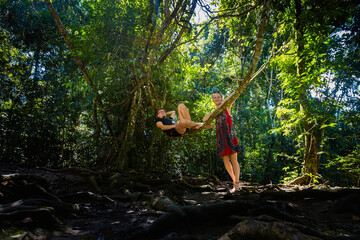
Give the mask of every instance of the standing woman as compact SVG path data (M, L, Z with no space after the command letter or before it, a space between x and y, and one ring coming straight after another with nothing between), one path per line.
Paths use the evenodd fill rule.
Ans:
M231 116L231 107L234 102L232 102L229 107L217 116L216 117L216 125L217 147L217 156L222 157L225 167L231 178L233 182L233 187L230 191L231 194L240 189L239 177L240 173L240 169L239 164L237 158L237 152L241 151L240 147L238 143L238 139L236 138ZM216 109L210 113L203 118L203 121L207 121L214 111L222 106L223 102L223 98L220 92L215 92L212 99L216 106ZM230 95L225 101L231 96Z

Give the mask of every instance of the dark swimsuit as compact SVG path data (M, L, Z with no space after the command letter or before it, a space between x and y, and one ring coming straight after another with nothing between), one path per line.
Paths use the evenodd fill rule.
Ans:
M174 119L170 118L156 118L155 123L159 122L160 120L163 124L164 125L175 125L176 123L176 121ZM163 130L164 134L165 133L169 136L175 137L183 135L179 133L178 133L175 128L174 128L167 130Z

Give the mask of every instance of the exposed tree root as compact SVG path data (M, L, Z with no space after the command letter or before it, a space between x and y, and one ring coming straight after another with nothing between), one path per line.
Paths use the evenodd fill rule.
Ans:
M311 180L311 178L307 175L303 175L295 179L288 184L292 185L306 185L310 184Z
M242 190L230 195L226 191L232 183L209 179L185 177L178 178L133 172L99 172L75 170L23 169L18 168L12 172L1 173L0 196L0 223L2 228L1 239L15 227L21 232L16 235L31 239L45 238L52 240L54 231L64 239L91 239L102 237L109 239L140 240L153 239L284 239L284 235L291 239L360 239L360 210L359 206L360 196L360 189L332 189L326 186L322 191L310 187L271 185L259 185L248 183L242 183ZM91 178L96 184L90 183ZM38 229L43 229L39 235Z

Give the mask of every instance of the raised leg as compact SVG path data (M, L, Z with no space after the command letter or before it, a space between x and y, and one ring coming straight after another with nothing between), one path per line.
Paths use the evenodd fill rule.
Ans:
M181 120L185 119L191 121L191 119L189 111L187 107L183 104L179 104L178 107L178 112L180 121Z
M203 123L192 122L191 119L189 111L185 105L183 104L179 104L178 106L179 122L177 123L175 128L178 133L183 134L185 133L187 128L192 128L196 129L200 128L203 124Z

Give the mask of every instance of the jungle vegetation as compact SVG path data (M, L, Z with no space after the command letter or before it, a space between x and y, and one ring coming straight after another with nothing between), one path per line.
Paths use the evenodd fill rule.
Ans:
M130 170L170 174L227 177L220 158L215 156L216 136L214 128L187 135L179 139L170 139L155 126L155 111L159 106L173 111L180 102L189 108L193 120L198 121L216 107L211 100L213 92L219 91L226 96L239 90L239 86L262 66L261 70L246 86L238 97L232 109L233 120L242 151L238 156L241 169L241 180L265 184L289 182L304 184L319 183L342 186L360 186L360 3L354 0L294 0L290 1L278 0L90 0L0 0L0 162L22 164L34 167L81 167L95 169ZM259 58L254 70L252 64L254 56ZM263 37L257 36L263 23ZM266 21L261 17L266 13Z

